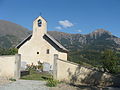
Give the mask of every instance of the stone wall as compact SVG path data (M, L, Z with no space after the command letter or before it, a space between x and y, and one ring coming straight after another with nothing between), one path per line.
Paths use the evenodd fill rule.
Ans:
M0 57L0 77L9 78L7 79L12 78L16 79L20 78L20 66L21 62L20 59L21 61L20 56L21 55L17 54L15 55L1 56Z
M110 74L101 72L93 68L86 67L72 62L63 60L56 58L59 56L57 55L53 56L55 57L54 62L55 63L54 66L54 70L53 74L54 78L58 80L67 82L75 84L79 85L78 84L96 85L108 86L113 84L112 76Z

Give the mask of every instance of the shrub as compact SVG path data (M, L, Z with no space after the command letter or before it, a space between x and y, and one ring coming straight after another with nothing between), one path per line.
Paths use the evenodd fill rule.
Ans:
M14 55L18 53L18 49L14 48L7 49L1 48L0 49L0 55Z
M56 85L60 82L58 80L54 80L53 78L48 80L46 85L50 87L53 87L58 86Z
M110 50L107 50L103 52L102 57L102 67L105 69L103 70L111 73L117 73L118 71L118 61L119 61L117 56L116 53Z
M27 66L26 70L31 71L32 70L36 70L37 68L37 66L32 64L33 65L27 65Z
M37 69L41 69L39 70L43 71L43 65L39 60L38 62Z
M43 71L43 64L39 61L38 60L38 65L34 65L33 62L30 66L28 63L26 70L30 71L31 70L39 70Z
M11 78L8 80L12 81L16 81L16 79Z

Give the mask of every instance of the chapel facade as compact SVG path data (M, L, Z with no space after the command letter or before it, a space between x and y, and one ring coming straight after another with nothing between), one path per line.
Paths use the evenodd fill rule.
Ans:
M57 41L51 36L47 33L47 21L41 16L40 16L36 18L33 23L33 30L32 34L31 34L16 46L17 49L18 47L18 54L21 54L21 63L28 64L32 64L32 63L36 65L38 62L39 60L41 63L45 62L49 63L52 67L51 68L53 67L54 61L54 55L57 54L59 59L66 60L67 60L67 56L68 50L64 47Z

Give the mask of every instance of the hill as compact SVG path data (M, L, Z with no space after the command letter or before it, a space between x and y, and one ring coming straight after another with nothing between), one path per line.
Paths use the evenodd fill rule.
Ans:
M8 21L0 20L0 47L3 48L8 48L16 46L16 45L28 35L30 34L30 31L27 29L19 25Z

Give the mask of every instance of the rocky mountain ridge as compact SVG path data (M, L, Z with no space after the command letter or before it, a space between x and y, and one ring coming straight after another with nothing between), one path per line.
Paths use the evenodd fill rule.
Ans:
M102 48L104 47L108 47L108 49L112 49L119 50L120 46L120 38L117 37L111 34L110 32L103 29L98 29L93 32L89 34L84 35L80 34L70 34L61 32L53 31L48 32L48 33L60 42L65 46L70 49L77 48L75 49L80 49L84 48L89 47L89 48L94 46L94 47L96 46L97 47L101 46Z
M111 34L110 32L103 29L98 29L96 30L91 33L85 35L79 34L71 34L62 32L54 31L48 31L48 33L61 43L61 44L70 50L74 50L87 49L102 50L106 48L110 49L119 50L120 50L120 38L117 37ZM0 20L0 47L3 48L10 48L15 46L26 37L32 32L27 29L19 25L8 21Z

